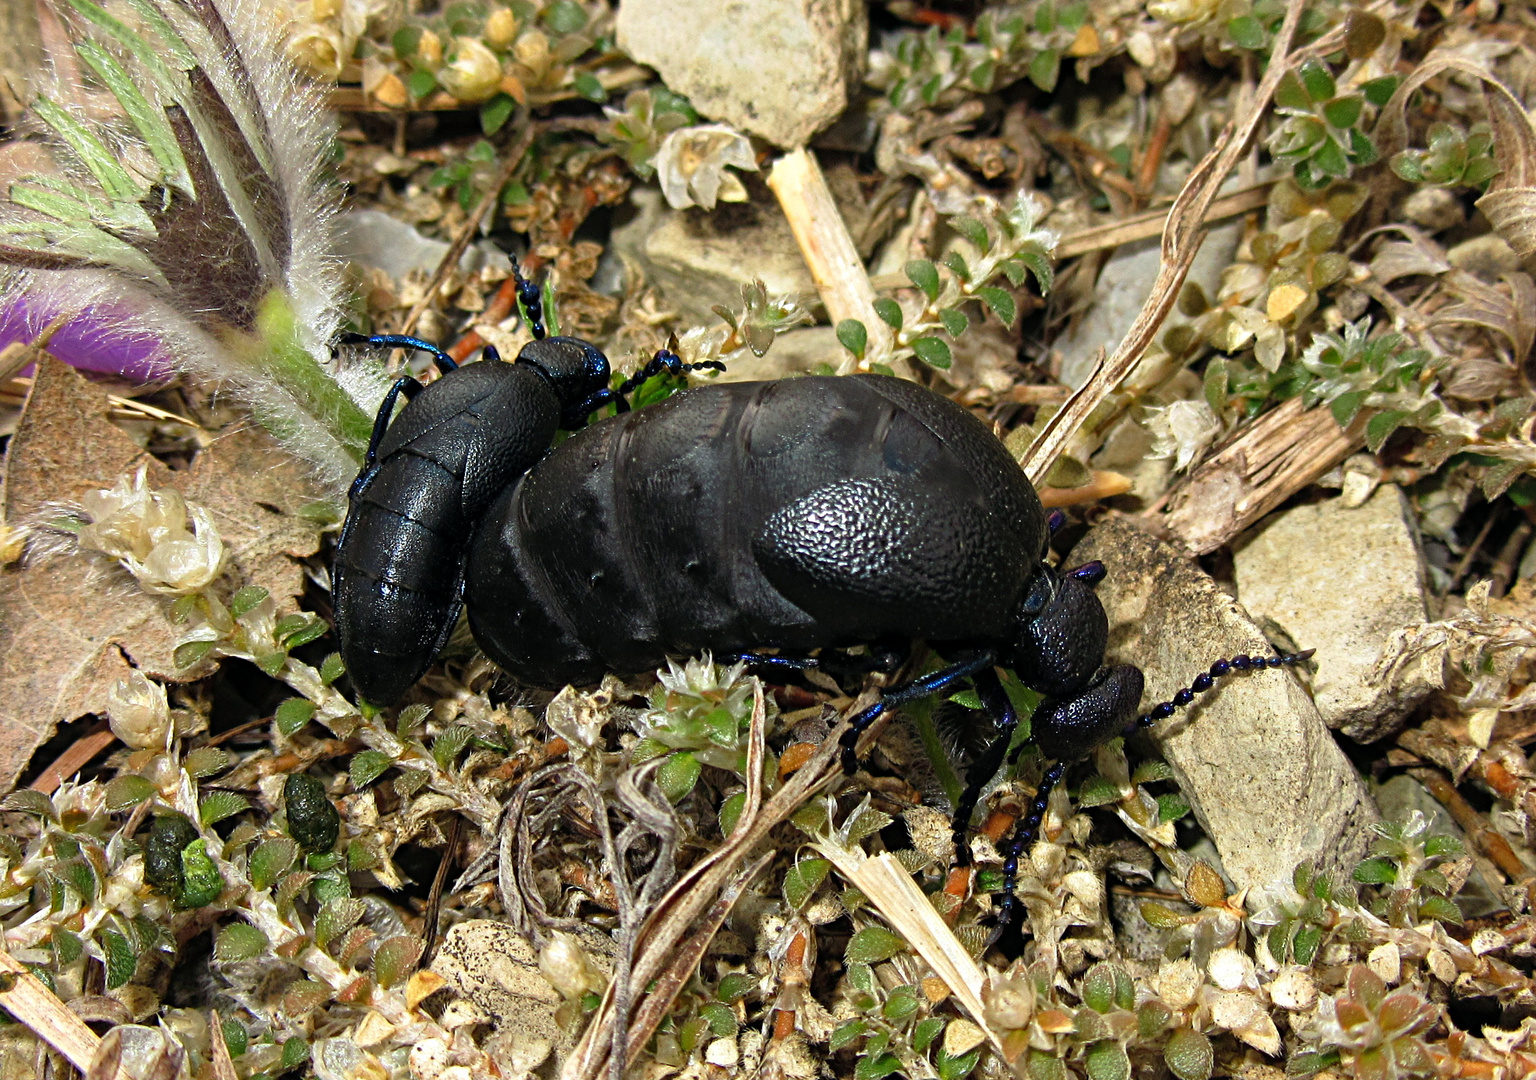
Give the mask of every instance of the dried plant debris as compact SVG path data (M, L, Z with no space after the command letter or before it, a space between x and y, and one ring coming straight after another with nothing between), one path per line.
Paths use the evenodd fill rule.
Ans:
M1536 297L1531 5L1201 0L685 5L599 0L55 0L38 25L51 70L2 72L30 112L0 143L0 426L6 454L0 552L0 985L0 1076L362 1080L848 1078L1515 1080L1536 1064ZM754 675L738 658L674 657L661 672L610 671L596 686L519 687L481 655L462 626L398 708L358 702L334 643L329 564L374 413L392 377L436 378L416 357L339 345L338 333L415 334L467 362L486 344L512 358L533 338L530 315L606 350L618 389L659 350L728 370L657 375L628 389L638 410L701 380L860 372L915 378L981 415L1069 520L1048 557L1107 564L1108 656L1141 664L1154 701L1177 696L1215 657L1330 648L1312 664L1226 683L1177 721L1104 743L1060 773L1029 740L1038 695L1003 673L1019 727L959 835L949 818L994 735L973 689L904 704L845 777L834 732L887 687L940 666L922 643L864 643L816 671ZM800 235L806 188L768 182L780 155L810 147L824 219ZM1064 332L1099 320L1126 336L1067 353Z

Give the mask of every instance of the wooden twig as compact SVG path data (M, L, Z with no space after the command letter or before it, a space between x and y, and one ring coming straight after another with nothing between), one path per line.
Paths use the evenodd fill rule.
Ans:
M1204 238L1202 226L1222 182L1233 169L1256 132L1279 81L1290 66L1290 44L1303 7L1302 0L1289 0L1285 18L1275 40L1270 64L1249 111L1238 127L1227 126L1208 155L1199 163L1171 207L1163 233L1159 271L1151 292L1132 326L1109 359L1101 363L1091 377L1046 424L1020 462L1028 476L1038 486L1055 460L1098 406L1130 372L1153 339L1173 305Z
M1168 498L1166 514L1150 509L1142 518L1190 554L1203 554L1217 549L1294 494L1323 475L1364 444L1363 421L1341 430L1327 406L1306 410L1298 398L1292 398L1243 429L1238 437L1199 466Z
M1038 492L1042 505L1048 509L1087 504L1126 493L1132 488L1131 480L1122 474L1110 471L1094 470L1090 482L1077 488L1041 487Z
M0 1006L61 1055L83 1075L88 1075L100 1044L100 1038L34 975L7 952L0 951ZM115 1070L117 1080L132 1080L124 1070Z
M438 290L458 263L487 214L499 199L501 191L511 179L531 144L536 132L535 126L529 121L527 107L521 107L513 121L521 130L508 149L506 160L492 185L481 198L460 228L449 248L440 261L421 299L412 307L401 329L401 334L410 334L422 314L433 304Z
M1161 235L1169 216L1169 208L1158 208L1130 217L1067 233L1057 244L1054 257L1061 260ZM1203 223L1211 224L1265 207L1274 181L1265 181L1213 200L1203 219Z
M893 332L874 312L875 293L865 268L813 153L803 148L784 155L772 166L767 183L778 199L833 325L850 318L863 322L868 336L867 355L874 359L889 353ZM854 363L851 355L843 366L851 370Z
M111 745L117 738L103 721L100 725L73 743L31 783L30 788L50 796L63 781L80 770L101 752Z

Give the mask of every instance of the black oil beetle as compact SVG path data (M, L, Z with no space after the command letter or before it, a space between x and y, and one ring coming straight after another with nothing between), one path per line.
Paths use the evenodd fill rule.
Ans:
M365 467L355 484L333 571L336 622L344 661L360 696L377 705L393 704L428 667L465 603L475 639L486 654L525 684L548 687L597 681L607 671L639 672L704 649L770 669L812 666L809 652L842 646L926 641L949 665L897 688L852 720L842 739L844 768L853 772L857 737L888 708L970 680L999 733L969 771L955 817L956 855L969 862L965 831L984 784L1000 768L1018 719L995 669L1007 667L1046 698L1032 716L1032 739L1052 765L1023 824L1005 848L1002 924L1011 919L1017 861L1036 836L1050 791L1070 764L1107 739L1167 716L1227 672L1293 664L1306 655L1220 660L1172 699L1137 717L1144 676L1133 666L1104 667L1108 619L1092 588L1106 572L1097 562L1063 572L1045 561L1048 538L1062 517L1045 513L1031 484L993 433L961 406L910 382L881 376L817 377L690 388L655 405L602 420L549 450L558 428L582 428L589 413L662 370L688 367L666 350L615 391L602 353L579 339L542 336L536 287L519 283L535 338L509 366L487 348L485 361L456 369L439 350L413 338L375 337L369 343L429 349L447 371L425 391L411 379L395 383L379 412ZM388 419L401 392L412 399L392 426Z

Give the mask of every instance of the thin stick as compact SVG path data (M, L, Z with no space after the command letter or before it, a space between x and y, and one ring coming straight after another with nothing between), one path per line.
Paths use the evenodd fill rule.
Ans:
M875 293L865 268L814 156L804 148L783 155L773 166L766 182L778 199L834 326L846 318L862 321L868 335L867 357L876 358L889 354L893 335L890 329L874 312ZM851 355L843 366L851 369L853 362Z
M1169 216L1169 208L1160 208L1108 223L1074 231L1065 235L1056 247L1055 258L1061 260L1161 235ZM1274 181L1266 181L1248 188L1233 192L1212 201L1203 219L1204 224L1211 224L1265 207Z
M421 316L433 303L438 290L458 263L486 215L499 199L501 191L511 179L531 144L536 132L535 126L529 121L527 107L520 107L514 121L521 129L508 151L506 159L495 181L478 202L440 261L428 286L422 297L409 312L401 330L401 334L410 334Z
M1204 237L1202 225L1219 188L1253 138L1280 79L1290 66L1287 53L1304 4L1301 0L1291 0L1271 53L1273 58L1255 97L1251 110L1238 127L1228 126L1207 156L1197 166L1171 208L1163 233L1159 273L1146 303L1112 357L1102 363L1080 390L1050 419L1020 462L1029 478L1038 485L1061 452L1091 414L1133 368L1171 309Z
M106 724L102 723L95 729L83 736L68 748L33 781L30 788L50 796L66 778L76 773L117 739Z

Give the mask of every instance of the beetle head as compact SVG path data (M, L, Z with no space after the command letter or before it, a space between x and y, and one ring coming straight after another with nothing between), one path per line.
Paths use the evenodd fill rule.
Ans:
M1065 572L1042 562L1028 585L1018 611L1018 631L1011 666L1026 685L1051 697L1070 697L1088 685L1101 665L1108 638L1108 622L1104 609L1091 589L1103 575L1103 564L1093 563Z
M592 344L578 338L561 336L534 340L523 347L516 362L530 364L548 379L562 405L564 427L574 426L585 414L578 415L579 408L595 394L608 388L610 369L606 356Z

